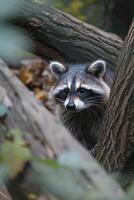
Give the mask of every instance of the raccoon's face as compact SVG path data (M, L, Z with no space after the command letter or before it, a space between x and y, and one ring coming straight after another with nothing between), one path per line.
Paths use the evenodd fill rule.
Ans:
M106 65L104 61L102 60L98 60L96 61L89 65L90 64L80 64L70 65L66 67L60 63L58 62L51 62L50 67L52 74L56 77L57 81L56 85L53 88L51 92L54 98L56 103L68 110L77 111L78 111L96 106L96 107L107 103L109 96L110 90L107 84L104 82L103 77L105 73L106 69Z

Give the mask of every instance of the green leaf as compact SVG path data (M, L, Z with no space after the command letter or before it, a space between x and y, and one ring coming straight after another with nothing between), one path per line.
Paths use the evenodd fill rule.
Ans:
M25 141L23 140L22 135L19 131L15 131L11 133L8 134L11 136L13 136L12 140L7 140L2 144L0 154L0 161L1 165L5 166L8 171L8 176L10 176L10 178L13 178L17 176L17 174L23 170L23 167L27 161L29 161L31 157L30 152L26 145Z

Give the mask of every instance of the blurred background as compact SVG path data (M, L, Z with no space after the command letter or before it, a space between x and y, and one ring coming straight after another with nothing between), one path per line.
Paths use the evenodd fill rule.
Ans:
M134 15L134 0L49 0L49 4L54 7L64 11L65 12L69 13L74 16L88 23L96 26L104 30L115 33L120 36L124 38L126 35L130 24Z
M77 18L106 31L114 33L118 35L124 39L127 34L130 24L134 15L134 0L32 0L38 2L42 2L50 6L61 10L72 15ZM29 38L26 36L27 34L19 28L8 25L8 20L12 19L15 15L16 10L15 9L15 5L21 3L21 1L15 0L0 0L0 54L3 59L6 55L6 60L9 59L16 60L16 55L22 54L22 50L18 50L18 47L22 47L19 49L26 49L30 52L31 43ZM10 38L10 40L7 39Z

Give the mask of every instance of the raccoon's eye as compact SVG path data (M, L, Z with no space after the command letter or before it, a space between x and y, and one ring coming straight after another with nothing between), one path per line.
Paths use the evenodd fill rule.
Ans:
M67 95L69 93L69 89L67 88L65 88L64 91Z
M88 90L86 89L81 87L80 89L79 87L79 91L80 93L84 93Z
M89 95L94 95L94 93L91 89L87 89L82 87L80 89L79 87L79 92L84 94L85 93Z
M59 90L59 93L55 95L55 98L58 99L63 99L64 100L67 96L69 92L69 90L70 89L66 88L62 90Z

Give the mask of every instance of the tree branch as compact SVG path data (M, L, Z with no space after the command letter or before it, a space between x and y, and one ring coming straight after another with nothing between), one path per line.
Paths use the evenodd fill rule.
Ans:
M123 41L117 35L105 32L95 27L78 20L70 15L62 12L56 9L48 7L42 3L35 2L30 0L22 0L20 4L16 8L16 16L13 21L17 26L22 27L26 30L29 31L30 37L33 41L33 48L34 53L45 58L49 60L58 60L64 62L73 62L77 63L84 62L90 62L99 58L105 59L108 63L109 73L108 81L112 82L113 75L115 68L117 59L120 51L122 47Z

